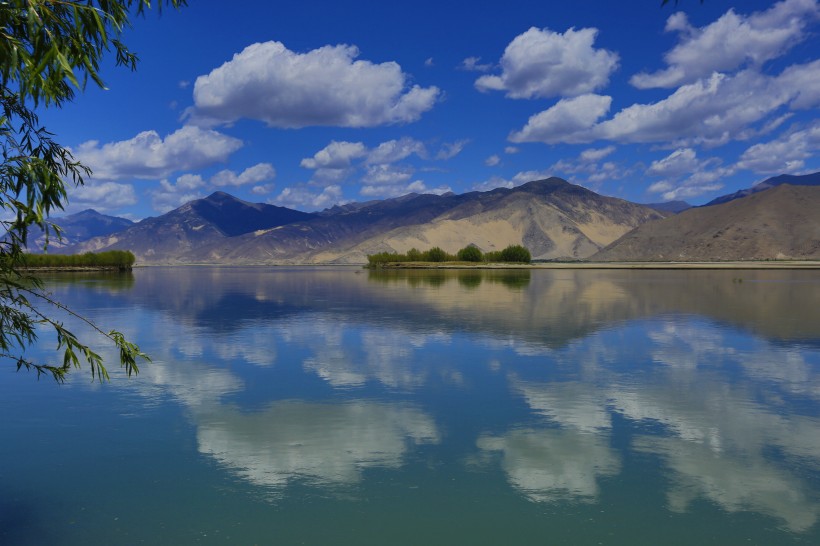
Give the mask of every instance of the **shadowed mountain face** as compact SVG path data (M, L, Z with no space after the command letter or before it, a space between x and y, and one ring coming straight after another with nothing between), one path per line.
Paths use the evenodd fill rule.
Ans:
M655 203L650 203L645 205L655 210L662 212L674 213L676 214L693 207L690 204L684 201L667 201L669 202Z
M597 261L703 261L793 259L820 259L820 186L795 186L781 184L764 191L714 206L693 208L672 217L643 225L590 258Z
M58 248L79 243L97 237L109 235L130 228L134 223L128 219L100 214L96 210L88 209L81 212L52 220L57 225L61 228L62 241L58 241L53 235L49 239L49 248ZM45 245L45 235L34 226L30 233L29 248L35 251L42 251Z
M286 208L263 204L248 203L223 192L216 192L209 197L190 202L164 215L146 219L121 232L104 237L95 238L68 250L73 252L96 251L119 249L132 251L140 262L172 262L180 256L214 240L230 238L250 231L277 226L310 218L314 215Z
M614 198L605 197L557 178L552 178L513 188L463 194L427 195L410 194L399 198L337 207L318 214L309 214L273 206L246 203L220 192L204 199L191 202L161 217L147 219L122 233L91 241L80 250L130 249L142 263L203 263L226 264L304 263L365 263L367 254L384 251L405 252L413 247L423 249L438 246L451 253L472 243L484 251L499 250L511 244L525 244L536 258L585 258L640 224L664 216L650 208Z
M192 213L209 222L229 237L300 221L312 217L311 214L282 207L265 204L249 203L238 199L224 192L216 192L206 198L190 202Z
M749 188L730 194L718 197L703 206L711 206L725 203L784 184L795 186L820 186L820 172L810 174L797 176L793 175L780 175L766 180Z

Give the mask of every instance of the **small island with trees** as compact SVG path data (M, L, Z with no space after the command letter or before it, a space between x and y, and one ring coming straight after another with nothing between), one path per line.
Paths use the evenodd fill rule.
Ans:
M88 252L81 254L68 255L52 254L41 254L25 253L20 258L19 268L34 271L83 271L87 270L102 271L131 271L135 260L134 254L129 251L113 250L97 253Z
M390 267L399 268L458 266L477 266L493 264L530 264L532 260L530 251L526 247L519 245L511 245L502 250L483 253L479 248L473 245L468 245L460 250L454 255L448 253L439 247L434 247L428 250L423 251L413 248L403 255L396 252L383 252L367 256L369 268L386 268Z

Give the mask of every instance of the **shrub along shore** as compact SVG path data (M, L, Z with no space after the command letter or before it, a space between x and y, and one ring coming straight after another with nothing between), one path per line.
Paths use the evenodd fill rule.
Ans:
M106 270L131 271L136 257L129 251L112 250L99 253L88 252L83 254L66 255L54 254L25 254L22 258L20 265L22 269L35 270L65 271L86 270Z
M417 266L421 264L464 263L479 265L480 264L503 263L527 264L531 263L531 254L528 249L520 245L511 245L500 251L493 251L484 253L472 244L461 249L454 255L448 253L437 246L423 252L413 248L405 254L383 252L367 256L369 268L391 267L404 267Z

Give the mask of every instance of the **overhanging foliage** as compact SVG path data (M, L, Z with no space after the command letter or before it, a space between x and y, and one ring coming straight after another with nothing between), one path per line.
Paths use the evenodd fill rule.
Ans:
M61 107L90 81L101 87L105 86L98 70L103 57L114 52L117 64L134 69L138 58L119 40L132 15L141 15L151 8L150 0L10 0L0 2L0 183L0 359L13 361L17 367L36 370L38 375L46 373L61 381L68 371L84 362L90 365L92 378L107 379L108 373L100 357L52 316L57 309L79 317L105 336L119 349L120 363L129 375L138 371L137 360L148 358L117 331L106 332L56 301L45 292L40 281L21 270L30 226L38 226L48 237L59 237L59 228L48 220L51 213L64 207L67 201L67 184L81 185L90 172L40 124L35 109L42 106ZM38 327L50 327L56 335L57 347L63 354L61 363L37 363L27 357L26 350L37 338ZM183 6L187 0L166 0L158 5Z

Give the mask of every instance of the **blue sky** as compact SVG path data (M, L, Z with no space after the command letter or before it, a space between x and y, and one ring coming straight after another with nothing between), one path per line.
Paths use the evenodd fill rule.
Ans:
M159 214L220 189L243 199L317 211L337 203L394 197L410 192L463 192L511 186L556 175L604 194L641 202L683 199L695 205L780 173L800 174L820 170L816 154L820 146L820 8L816 0L755 1L686 0L661 8L659 1L507 2L279 2L192 0L190 7L137 20L124 40L142 59L136 72L110 66L103 71L108 90L90 89L61 110L42 111L41 121L95 173L83 188L71 191L69 213L88 208L137 219Z

